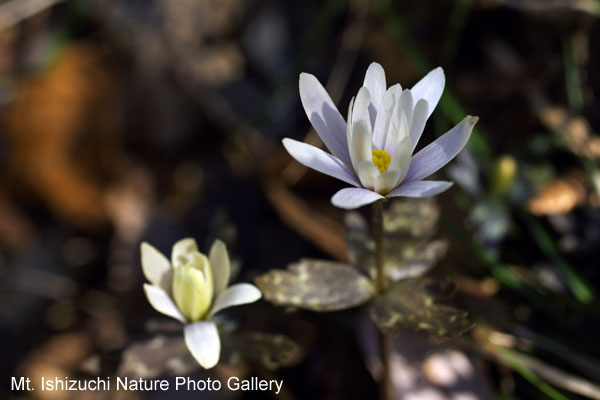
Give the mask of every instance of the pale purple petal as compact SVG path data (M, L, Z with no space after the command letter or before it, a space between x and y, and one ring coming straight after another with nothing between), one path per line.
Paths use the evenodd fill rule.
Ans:
M452 182L442 181L418 181L414 182L402 183L399 187L391 191L386 197L411 197L415 198L428 197L438 194L450 188L453 184Z
M413 156L410 166L404 181L406 182L419 181L426 178L440 169L455 157L463 148L466 144L471 134L473 128L478 119L477 117L467 116L457 125Z
M346 123L324 88L315 76L305 73L301 73L299 80L299 88L301 100L306 113L312 125L325 145L330 150L332 154L346 163L351 164L346 137Z
M203 368L208 369L212 368L219 362L221 347L220 339L217 327L215 323L210 321L200 321L186 325L184 329L184 337L186 345L193 356Z
M438 67L431 71L424 77L420 81L415 84L411 90L415 104L421 99L427 100L429 108L427 117L430 116L440 100L445 84L445 78L444 73L441 67Z
M290 155L299 162L306 166L355 186L361 186L354 173L344 162L320 149L314 146L288 138L284 138L282 143Z
M374 202L384 197L379 194L365 188L345 188L337 192L331 199L332 203L337 207L345 209L354 209Z
M369 65L365 75L363 86L367 88L371 95L371 103L369 107L369 111L371 122L371 126L375 126L376 115L380 114L382 109L382 100L386 90L386 79L384 70L380 64L374 62Z

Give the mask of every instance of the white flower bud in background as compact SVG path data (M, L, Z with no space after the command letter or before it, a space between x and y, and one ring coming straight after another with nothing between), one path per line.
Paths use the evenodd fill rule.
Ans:
M207 369L214 367L218 362L220 354L220 339L217 326L211 319L218 312L228 307L255 302L261 298L261 293L254 285L246 283L237 284L227 287L230 274L230 262L226 247L222 241L218 240L213 243L208 258L198 251L196 243L193 239L182 239L173 246L171 262L161 253L148 243L142 243L141 248L142 266L144 274L150 284L144 284L144 289L151 306L159 312L185 323L184 336L187 347L201 366Z

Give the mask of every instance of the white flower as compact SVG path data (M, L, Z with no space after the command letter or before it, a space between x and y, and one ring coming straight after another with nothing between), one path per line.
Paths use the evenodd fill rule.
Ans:
M331 154L311 145L288 138L283 139L283 143L290 155L304 165L355 186L341 190L332 197L332 203L336 206L348 209L357 208L386 197L426 197L438 194L451 186L452 182L423 180L437 171L455 157L465 145L478 118L469 116L442 136L412 156L426 122L441 97L445 81L443 70L439 67L430 72L411 89L402 89L398 83L387 89L384 69L378 63L372 63L367 70L363 85L350 103L347 122L341 115L320 82L311 74L304 73L300 74L299 87L302 104L310 121Z
M187 347L201 366L207 369L214 367L218 362L220 355L220 338L216 324L211 319L218 312L228 307L255 302L261 298L261 293L254 285L246 283L237 284L227 287L230 273L230 262L225 244L217 239L211 247L208 258L198 251L196 243L193 239L184 239L177 242L173 247L170 261L154 247L145 242L141 244L142 269L146 278L151 284L144 284L145 293L152 307L159 312L185 323L184 337Z

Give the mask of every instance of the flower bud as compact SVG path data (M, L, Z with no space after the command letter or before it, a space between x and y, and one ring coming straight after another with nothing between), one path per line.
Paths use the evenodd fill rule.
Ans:
M517 164L514 158L508 155L502 155L497 161L494 167L494 171L492 181L492 191L494 194L502 196L507 194L510 190L515 180L517 172Z
M204 318L210 309L213 295L213 280L209 261L205 255L195 252L192 256L190 262L184 265L179 265L174 268L173 284L172 291L175 302L182 314L191 322L198 321Z

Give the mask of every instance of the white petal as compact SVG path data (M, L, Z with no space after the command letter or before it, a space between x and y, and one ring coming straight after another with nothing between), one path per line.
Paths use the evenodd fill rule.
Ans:
M387 111L391 113L394 109L396 105L399 101L400 96L402 93L402 89L401 85L397 83L389 87L384 95L383 100L383 106Z
M372 161L362 161L358 166L357 173L361 182L362 186L372 190L375 186L375 182L380 173L377 167L373 163Z
M324 88L315 76L305 73L301 73L299 80L299 88L301 101L305 111L312 125L325 145L330 150L332 154L346 163L350 165L350 158L345 134L346 124L336 107Z
M430 116L440 100L445 84L445 76L442 68L438 67L430 72L418 82L413 87L411 90L414 101L417 102L421 99L427 100L429 108L427 116L428 118Z
M353 126L360 121L364 122L371 132L373 126L370 118L368 109L370 104L371 98L370 91L364 86L360 88L355 100L352 112L352 126Z
M221 240L215 240L211 247L209 254L209 258L212 271L214 286L214 295L216 296L228 286L230 275L230 261L226 246Z
M164 290L158 287L148 284L144 284L144 290L146 294L148 300L154 309L159 312L165 315L169 316L178 320L185 323L186 319L183 315L179 310L171 298Z
M392 153L393 149L392 143L398 142L400 136L397 127L393 122L393 118L390 118L390 122L388 125L386 134L384 135L384 139L382 143L381 142L381 147L376 147L381 150L384 150L390 154Z
M390 113L386 111L378 112L373 132L373 140L372 138L373 146L377 149L383 149L388 132L390 128L391 122Z
M441 168L454 158L463 148L466 144L471 134L473 128L478 119L477 117L467 116L457 125L440 137L425 147L412 157L411 163L405 179L406 182L415 181L419 181L431 175Z
M196 243L194 239L190 238L185 238L175 243L172 250L171 258L171 262L174 268L179 265L184 265L192 261L191 257L194 252L198 252L198 248Z
M347 142L349 146L352 141L352 123L351 125L352 118L352 112L355 99L353 96L349 104L348 114L347 119L348 123L346 124L346 128Z
M334 156L314 146L288 138L284 138L282 143L290 155L299 162L306 166L355 186L360 186L360 184L355 176L353 171L342 161Z
M159 287L170 293L170 289L172 280L172 270L170 262L164 255L151 245L145 242L143 242L140 247L142 268L144 275L149 282L154 285Z
M253 285L248 283L239 283L241 284L232 285L216 297L213 307L209 313L208 318L211 318L213 315L222 310L230 307L245 304L252 303L260 299L262 295L259 289Z
M340 208L347 209L354 209L374 202L384 197L370 190L362 188L345 188L337 192L331 199L333 205Z
M186 345L191 353L201 366L206 369L212 368L219 362L221 346L218 330L216 324L210 321L200 321L186 325L184 329L184 337Z
M398 140L396 143L396 147L399 142L405 138L409 137L409 126L408 117L404 111L403 111L401 115L401 121L400 126L398 130L399 134Z
M372 161L372 135L367 122L361 120L355 123L352 128L352 140L350 144L350 149L353 166L356 172L360 163L366 161Z
M390 197L415 197L413 198L429 197L440 193L450 188L453 184L452 182L442 181L418 181L414 182L402 183L399 187L390 192L387 196Z
M413 97L410 90L405 89L400 96L397 107L395 113L398 119L396 122L400 126L399 124L401 115L403 113L405 114L407 121L407 126L410 126L412 118L414 101L413 103Z
M363 86L367 88L371 95L371 104L369 107L369 112L372 126L375 125L376 116L380 114L382 110L382 103L383 97L386 91L386 79L384 70L380 64L374 62L369 65L365 75Z
M408 123L406 115L403 110L402 112L401 110L399 124L389 130L385 143L384 150L390 154L394 154L393 153L400 142L405 138L409 136Z
M387 171L379 175L375 181L375 191L380 194L385 195L391 191L397 184L401 175L401 171L389 168Z
M401 139L397 146L392 154L390 162L388 169L398 171L398 180L396 181L394 186L403 180L407 172L411 162L411 156L412 152L411 145L411 141L409 137L404 137L406 138Z
M414 108L412 121L411 122L409 134L411 139L412 145L411 153L414 151L423 132L429 113L429 107L427 101L424 99L420 99L417 103Z

